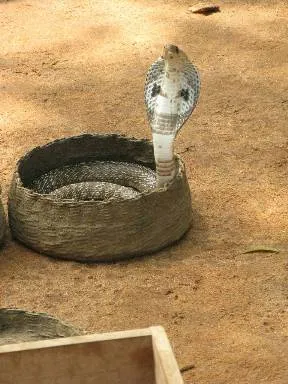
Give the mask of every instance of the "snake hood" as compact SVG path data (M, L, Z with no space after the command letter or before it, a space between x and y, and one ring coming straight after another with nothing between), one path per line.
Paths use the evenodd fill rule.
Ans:
M176 46L168 43L164 48L163 54L152 64L147 73L144 93L149 123L150 123L153 132L157 132L165 134L177 133L189 117L196 106L198 100L200 89L200 77L196 68L189 60L186 54Z
M200 89L200 80L198 72L194 65L190 62L186 54L175 45L168 44L164 46L164 54L152 64L147 73L144 94L145 101L149 122L152 130L154 155L156 166L157 182L157 186L161 187L173 180L177 172L173 146L175 137L181 128L193 111L197 103Z

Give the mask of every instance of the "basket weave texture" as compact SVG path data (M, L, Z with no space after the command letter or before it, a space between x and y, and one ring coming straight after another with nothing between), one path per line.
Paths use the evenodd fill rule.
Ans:
M0 247L3 244L4 240L5 233L6 229L6 223L4 210L3 205L1 199L1 187L0 190Z
M83 334L80 330L76 329L69 325L64 323L57 319L44 313L28 312L23 310L4 308L0 310L0 345L24 342L58 338L65 337L75 336Z
M139 140L117 135L97 135L83 134L83 135L57 140L41 147L36 147L19 160L11 185L8 205L10 228L14 237L23 243L41 253L61 258L83 261L108 261L126 258L156 251L178 240L189 229L191 221L191 204L190 191L185 172L184 165L177 156L178 172L174 181L167 187L144 192L132 199L99 201L58 200L48 195L37 193L28 187L34 179L51 170L65 165L97 160L104 161L121 161L140 164L151 169L155 169L152 143L146 140Z

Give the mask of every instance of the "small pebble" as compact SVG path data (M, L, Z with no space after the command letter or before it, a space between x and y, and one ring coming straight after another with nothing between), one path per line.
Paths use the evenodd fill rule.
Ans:
M196 13L200 14L209 15L213 13L220 12L220 8L218 5L206 3L198 3L193 6L189 8L188 7L188 11L193 12L191 13Z

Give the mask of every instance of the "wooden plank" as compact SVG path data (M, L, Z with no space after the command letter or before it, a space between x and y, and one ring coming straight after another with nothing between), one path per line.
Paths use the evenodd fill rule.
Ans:
M6 384L93 384L184 384L181 375L166 334L163 328L158 326L145 329L71 337L67 338L0 346L0 384Z
M103 335L91 335L52 340L24 343L4 346L0 347L0 384L6 384L90 384L94 383L105 384L155 384L152 338L150 331L141 332L141 331L120 332Z
M155 374L156 384L184 384L177 362L175 358L170 344L165 331L163 327L158 326L156 327L150 327L153 341L153 346L155 366Z

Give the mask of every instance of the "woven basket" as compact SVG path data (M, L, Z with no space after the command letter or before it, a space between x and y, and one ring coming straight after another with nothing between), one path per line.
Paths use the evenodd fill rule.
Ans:
M95 135L85 134L79 136L62 139L34 149L19 160L11 186L9 198L9 218L12 235L21 242L41 253L61 258L83 261L109 261L154 252L174 242L183 236L190 226L191 220L191 203L190 192L185 173L184 165L177 156L178 172L174 181L166 188L141 193L138 197L119 201L89 201L57 200L50 196L37 193L27 187L33 179L50 170L69 164L95 160L108 161L122 161L140 164L155 170L152 144L146 140L138 140L116 135Z
M3 244L5 235L6 227L6 223L4 210L3 205L1 199L1 187L0 189L0 247Z
M65 337L76 336L84 333L76 329L69 325L63 323L59 320L44 313L27 312L27 311L16 309L8 309L0 309L0 345L23 342L58 338Z

